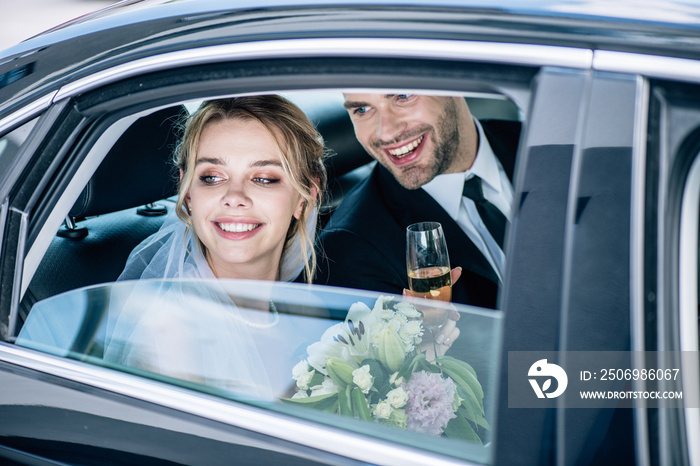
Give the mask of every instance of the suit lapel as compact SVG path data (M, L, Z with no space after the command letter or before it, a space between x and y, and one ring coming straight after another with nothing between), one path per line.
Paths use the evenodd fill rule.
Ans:
M521 128L521 123L516 121L494 120L480 120L485 135L494 153L499 160L506 174L512 183L515 164L515 161Z
M498 279L489 263L486 259L449 214L428 194L423 189L411 190L403 188L389 171L377 163L375 174L389 213L394 217L395 221L405 229L410 224L426 221L436 221L442 224L447 241L452 267L460 266L464 269L484 277L498 284Z

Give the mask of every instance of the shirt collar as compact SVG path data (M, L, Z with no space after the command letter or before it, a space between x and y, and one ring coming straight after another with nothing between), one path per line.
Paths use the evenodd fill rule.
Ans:
M498 165L495 155L486 138L479 120L474 119L478 131L480 143L475 160L471 168L465 172L439 175L421 187L436 200L451 217L457 218L461 204L463 187L465 179L473 175L479 176L486 183L498 192L502 191Z
M451 217L456 219L460 209L464 180L464 173L452 173L448 174L437 175L429 182L422 186L425 191L438 202Z
M482 126L478 120L474 119L478 132L480 141L477 155L472 166L465 174L465 180L472 175L478 176L497 192L501 192L502 188L497 159L488 141L485 136Z

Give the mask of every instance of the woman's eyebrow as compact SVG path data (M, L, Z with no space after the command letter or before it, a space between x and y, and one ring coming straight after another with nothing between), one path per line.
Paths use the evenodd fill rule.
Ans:
M280 160L272 159L268 159L270 160L257 160L251 163L250 166L253 167L262 167L271 166L282 167L282 164Z
M200 157L201 158L197 158L195 162L195 166L198 165L202 164L207 163L215 165L225 165L225 164L224 160L220 158Z
M270 166L282 167L281 161L276 159L264 159L260 160L255 160L248 165L253 168L265 167ZM208 163L214 165L226 165L225 159L214 157L201 157L196 160L195 165L198 165Z

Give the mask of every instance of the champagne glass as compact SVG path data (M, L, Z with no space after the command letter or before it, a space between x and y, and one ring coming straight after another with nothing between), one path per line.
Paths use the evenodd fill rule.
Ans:
M446 242L441 224L437 222L422 222L407 226L406 260L409 288L414 296L446 302L451 301L451 278L449 257ZM436 334L446 322L449 312L446 306L440 306L435 308L421 310L423 314L423 323L427 333Z

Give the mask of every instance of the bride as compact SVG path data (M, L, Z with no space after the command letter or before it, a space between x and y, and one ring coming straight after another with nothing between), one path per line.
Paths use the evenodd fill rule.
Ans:
M268 95L230 98L206 102L186 120L181 141L175 152L174 164L179 172L179 184L175 215L170 215L160 230L136 247L129 257L119 280L141 280L129 284L128 293L114 293L110 309L117 309L119 314L108 321L105 359L118 364L207 385L269 398L276 391L267 374L265 356L259 350L260 335L273 330L279 321L278 311L270 296L260 295L243 303L227 294L225 283L214 279L248 279L270 281L312 280L316 259L313 245L319 201L322 197L326 180L323 142L313 125L299 108L281 96ZM197 283L172 279L212 279Z

